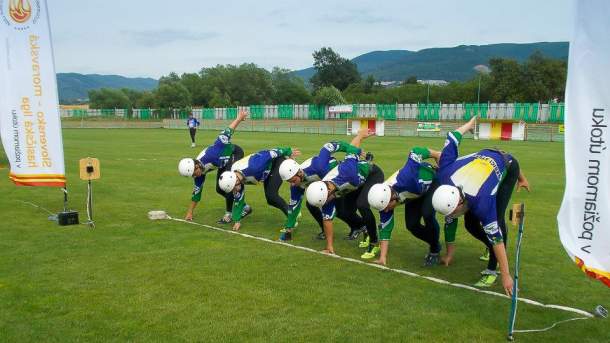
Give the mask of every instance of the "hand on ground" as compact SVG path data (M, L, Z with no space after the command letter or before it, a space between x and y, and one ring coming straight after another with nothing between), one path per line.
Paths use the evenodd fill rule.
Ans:
M513 292L513 285L514 285L512 277L509 275L502 274L502 284L505 292L507 296L512 296Z
M523 178L522 180L518 180L517 187L517 191L518 193L521 189L522 188L526 190L529 192L531 191L529 183L527 179Z
M373 261L373 263L381 265L386 266L386 262L384 258L384 260L380 259L376 259L378 260Z
M441 257L441 262L447 267L451 264L453 257L454 256L450 256L446 255Z

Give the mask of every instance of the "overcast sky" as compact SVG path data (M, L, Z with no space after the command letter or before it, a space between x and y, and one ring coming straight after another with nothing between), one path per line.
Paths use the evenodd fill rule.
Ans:
M571 0L529 0L491 1L487 0L349 1L316 0L304 1L287 0L279 1L266 1L226 0L222 1L177 0L48 0L57 72L116 74L133 77L159 77L170 72L196 72L202 68L222 64L237 64L251 62L268 69L278 66L295 70L313 65L312 52L323 46L330 46L344 57L353 58L364 53L377 50L417 50L435 47L450 47L463 44L474 45L513 42L566 41L570 38L573 5Z

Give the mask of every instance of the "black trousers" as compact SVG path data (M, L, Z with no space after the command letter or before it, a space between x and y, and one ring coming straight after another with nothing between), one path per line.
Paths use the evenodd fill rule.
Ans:
M268 204L280 210L287 216L288 212L288 205L285 201L279 194L279 189L283 182L279 173L279 167L281 163L285 160L285 157L278 157L273 160L270 173L267 178L264 182L264 191L266 200Z
M356 230L361 228L364 224L363 219L354 211L347 211L348 207L345 204L345 198L338 198L335 203L337 212L336 216L347 224L350 228L350 233ZM306 205L310 213L314 218L318 224L322 232L324 232L323 227L323 218L322 213L320 208L311 205L305 200Z
M361 187L345 196L344 203L347 212L353 213L357 210L360 215L367 230L367 233L370 238L370 242L376 244L378 241L377 227L375 217L369 206L368 199L368 193L370 189L374 184L381 183L384 181L384 173L377 165L373 164L365 182Z
M507 208L520 172L519 163L514 157L508 168L506 177L499 186L496 197L496 208L498 225L502 233L505 247L507 243L507 228L505 218L505 213ZM496 270L497 266L497 259L493 251L493 247L488 238L481 224L480 220L469 211L465 215L464 224L469 233L479 240L484 243L489 250L490 256L487 268L490 270Z
M190 138L191 136L192 143L195 143L196 128L192 127L194 128L189 128Z
M432 197L434 192L439 185L436 179L424 195L411 201L405 202L405 221L407 229L417 238L429 244L429 253L439 253L441 249L441 246L439 241L440 227L435 215L435 211L432 202ZM422 226L421 221L423 217L424 224Z
M228 163L223 168L219 168L217 172L216 183L216 192L225 198L225 202L226 212L231 212L233 204L233 192L226 193L219 187L218 180L221 174L226 171L230 171L233 163L240 159L244 157L244 152L242 148L238 145L234 145L234 149Z

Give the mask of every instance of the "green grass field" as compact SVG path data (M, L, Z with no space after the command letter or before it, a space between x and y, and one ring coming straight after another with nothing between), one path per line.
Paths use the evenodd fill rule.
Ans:
M200 149L190 149L187 131L154 129L65 129L63 135L71 207L80 211L81 220L85 219L86 183L78 179L78 159L89 156L100 158L102 178L94 183L96 230L83 226L61 227L47 219L47 213L20 201L29 201L57 213L62 207L62 193L56 188L17 188L8 181L5 156L0 157L0 195L0 342L133 341L220 341L371 342L375 341L504 342L510 303L507 299L490 296L324 256L173 221L149 221L146 216L148 210L161 209L181 218L189 203L192 181L177 174L178 159L196 155ZM558 237L555 217L562 198L564 181L563 144L555 143L463 141L461 153L468 153L492 144L517 155L533 189L532 193L514 193L513 202L525 201L527 214L522 252L521 296L539 301L590 310L597 304L610 305L610 291L600 283L587 278L565 254ZM486 263L477 260L484 248L462 228L458 229L458 251L452 267L422 268L426 247L404 228L403 210L399 208L389 256L389 266L464 284L474 284ZM516 340L526 342L610 342L610 320L591 319L563 324L545 333L517 334ZM289 145L299 147L307 158L317 152L325 141L346 138L334 136L237 132L232 140L248 153L266 148ZM441 149L443 138L372 137L362 147L375 153L375 159L388 176L403 165L408 149L416 145ZM266 205L261 187L251 186L246 196L255 213L243 221L241 232L276 239L284 220L279 211ZM556 321L578 316L570 313L520 303L517 328L527 329L546 327ZM204 197L195 213L194 221L212 225L224 212L224 202L215 192L211 176L205 184ZM293 243L320 250L325 243L313 239L318 230L306 209ZM357 259L362 252L354 242L338 239L336 253ZM513 270L516 230L510 227L509 256ZM210 144L217 132L200 131L197 142ZM348 228L338 220L335 229L339 237L347 234ZM281 191L287 197L287 183ZM498 283L492 290L502 292Z

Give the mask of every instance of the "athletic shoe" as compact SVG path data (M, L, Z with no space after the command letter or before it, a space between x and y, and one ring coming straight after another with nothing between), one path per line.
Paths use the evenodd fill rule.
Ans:
M196 145L197 144L193 143L192 142L191 147L196 147Z
M362 242L361 240L359 243L359 247L362 248L366 248L370 247L370 237L368 235L364 235L366 236L362 238L364 238Z
M326 240L326 236L324 232L321 232L317 234L316 237L317 240Z
M424 265L424 266L428 267L436 265L438 265L440 260L440 256L439 253L429 253L425 256Z
M478 258L482 261L489 261L490 255L489 249L486 249L483 255Z
M253 210L252 209L250 205L245 205L245 206L242 211L241 216L242 219L246 217L251 214Z
M362 260L363 259L371 259L375 257L380 252L380 248L381 247L370 244L368 247L367 252L361 255Z
M217 222L217 224L230 224L232 221L231 214L225 214L224 216L220 218Z
M283 229L281 231L279 240L284 242L293 240L292 239L292 232L291 230Z
M367 232L367 231L365 226L362 227L351 231L345 239L350 240L357 240L361 233L362 234Z
M495 282L498 276L497 274L487 274L489 275L484 275L478 282L474 284L475 287L479 287L486 288L491 287Z

